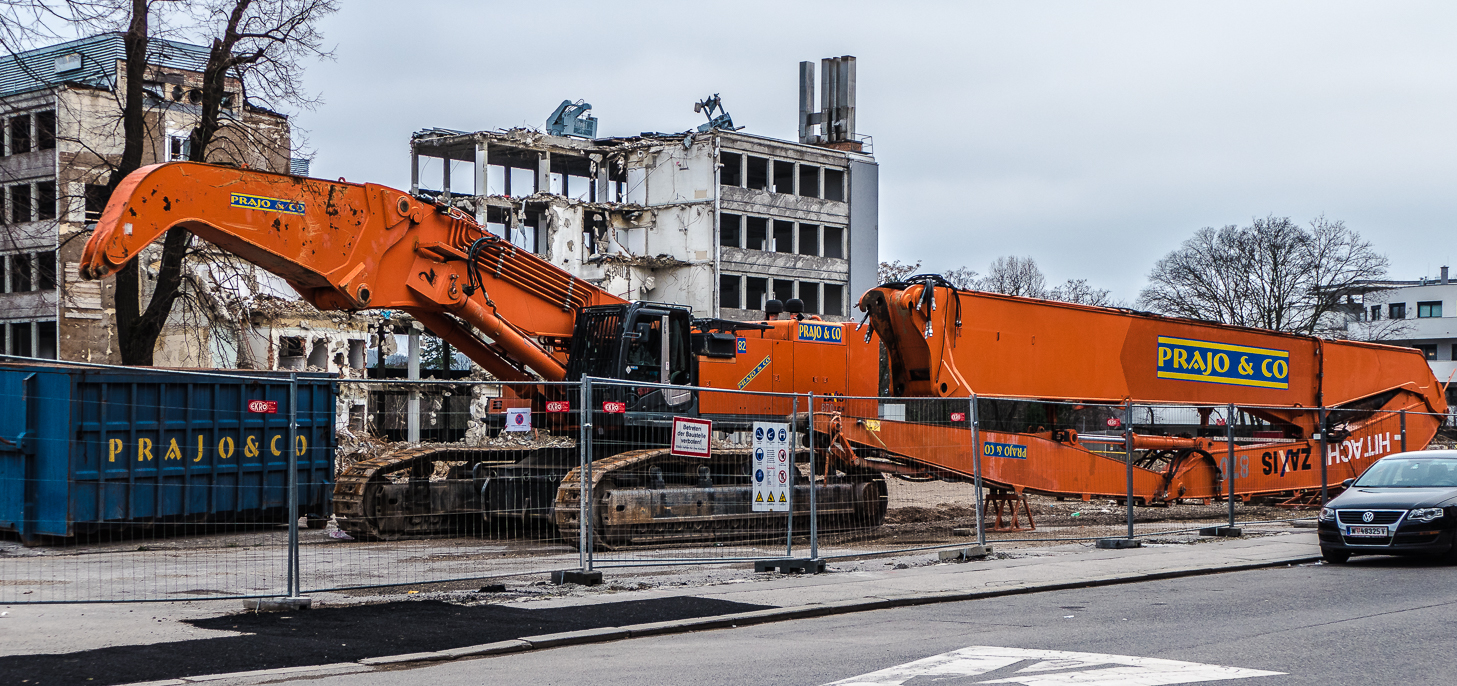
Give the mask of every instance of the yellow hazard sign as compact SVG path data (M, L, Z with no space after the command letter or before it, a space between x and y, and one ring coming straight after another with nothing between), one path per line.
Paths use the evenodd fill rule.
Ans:
M763 497L762 493L756 495L755 502L763 502Z
M779 498L778 502L787 502L786 497L784 493L779 494Z

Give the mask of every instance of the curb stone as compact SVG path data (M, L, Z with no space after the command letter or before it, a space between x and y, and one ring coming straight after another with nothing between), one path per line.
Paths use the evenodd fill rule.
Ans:
M177 686L204 681L255 676L282 675L355 667L366 667L443 661L650 636L679 633L894 608L995 598L1044 592L1117 585L1303 564L1321 560L1317 554L1207 568L1191 568L1124 576L1115 576L1062 583L1027 585L975 591L943 591L858 599L761 610L716 616L549 634L446 650L367 658L355 662L220 674L131 684L126 686Z

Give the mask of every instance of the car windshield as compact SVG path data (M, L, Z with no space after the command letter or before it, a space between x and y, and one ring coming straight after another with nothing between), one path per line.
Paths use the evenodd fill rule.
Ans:
M1447 458L1380 460L1369 469L1355 482L1354 487L1405 487L1409 488L1430 487L1457 487L1457 459Z

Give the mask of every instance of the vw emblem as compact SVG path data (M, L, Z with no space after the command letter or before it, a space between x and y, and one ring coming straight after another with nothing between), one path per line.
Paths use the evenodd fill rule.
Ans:
M1362 514L1362 521L1368 523L1372 522L1374 519L1374 513L1369 511Z

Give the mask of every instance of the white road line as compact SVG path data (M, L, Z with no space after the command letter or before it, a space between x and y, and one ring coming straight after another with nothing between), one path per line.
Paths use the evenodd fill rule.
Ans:
M826 686L899 686L916 677L966 677L992 674L1024 662L1033 663L1014 671L1010 676L999 674L990 680L973 682L992 684L1020 684L1024 686L1154 686L1280 675L1284 673L1133 656L981 646L972 646L835 682Z

